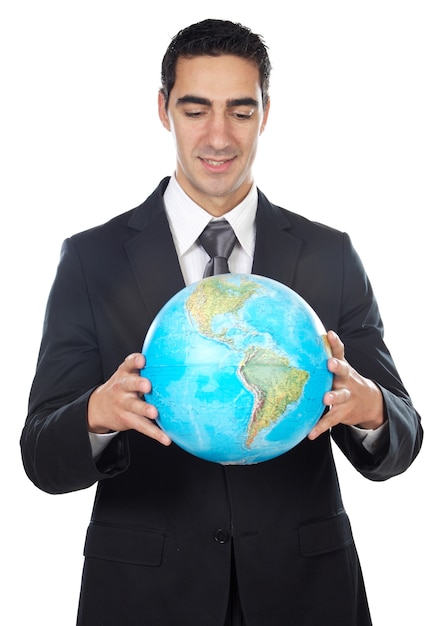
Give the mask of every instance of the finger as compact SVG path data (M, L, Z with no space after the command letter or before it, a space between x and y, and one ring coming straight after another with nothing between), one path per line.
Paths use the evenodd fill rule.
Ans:
M126 413L152 420L154 420L158 417L158 413L157 408L153 405L147 402L143 399L136 398L132 398L127 401L126 408Z
M329 330L327 334L327 338L331 348L332 356L340 360L342 360L345 358L344 345L337 334L333 330Z
M141 376L137 373L138 374L131 374L126 377L122 380L122 386L125 392L134 393L138 396L143 396L151 392L152 386L150 380L146 378Z
M336 375L340 375L341 373L341 363L337 358L333 357L328 360L328 361L327 365L330 372Z
M338 411L335 407L338 407L348 400L350 394L345 388L336 392L330 392L325 395L324 401L330 409L323 415L308 435L309 440L314 440L322 434L328 431L341 422L341 417L342 411Z
M165 445L170 445L172 441L170 437L160 429L158 425L154 421L158 416L158 412L155 406L146 402L145 400L132 398L125 403L125 408L120 413L120 427L116 430L135 430L146 436L154 439Z
M145 365L145 357L140 353L132 353L126 357L124 361L121 365L120 368L125 370L129 372L135 372L141 370Z
M350 390L346 388L338 388L340 389L335 389L328 392L324 395L323 402L325 405L331 408L345 403L350 400L351 396Z
M322 417L308 435L308 439L314 440L318 437L325 432L329 431L333 425L333 420L329 417L329 413Z
M151 382L147 378L140 375L140 370L138 366L146 360L141 354L134 354L127 357L123 363L119 367L115 375L110 379L116 386L120 386L125 392L140 394L145 394L151 392Z
M168 446L172 443L171 439L157 424L150 419L145 418L140 415L133 415L130 421L131 423L131 429L135 430L148 437L157 441L163 445Z
M346 381L350 376L353 370L345 359L341 360L335 357L331 357L328 361L327 365L330 372L334 374L333 384L333 388L337 388L340 386L347 385Z
M323 415L309 434L308 437L311 441L315 439L325 432L333 428L336 424L340 423L339 416L341 414L334 410L334 408L344 404L349 400L351 395L349 389L341 388L343 389L334 390L326 393L323 399L323 403L331 409Z
M134 408L136 413L135 418L135 428L145 435L158 441L164 445L171 445L171 438L157 425L159 424L153 422L158 416L158 412L155 406L143 400L138 400Z

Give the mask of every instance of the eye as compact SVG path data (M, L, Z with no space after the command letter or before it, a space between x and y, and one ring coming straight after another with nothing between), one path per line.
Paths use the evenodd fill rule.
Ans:
M204 115L204 112L200 110L195 110L197 111L184 111L185 116L189 118L195 119L200 117Z
M232 115L236 120L241 121L246 121L250 119L251 119L254 114L255 110L253 109L250 109L246 110L239 110L233 111Z

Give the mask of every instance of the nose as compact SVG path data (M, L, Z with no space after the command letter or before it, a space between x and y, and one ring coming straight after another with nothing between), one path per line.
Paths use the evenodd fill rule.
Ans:
M214 113L208 120L207 133L208 144L216 151L220 151L226 149L230 143L229 126L229 122L224 114L218 114Z

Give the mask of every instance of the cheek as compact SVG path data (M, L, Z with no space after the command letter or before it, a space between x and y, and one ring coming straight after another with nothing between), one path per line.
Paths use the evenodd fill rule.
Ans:
M259 138L259 132L255 132L257 133L252 134L249 138L244 144L244 148L246 153L249 154L250 160L254 159L257 151Z
M200 136L197 130L193 132L181 132L181 129L176 128L174 136L176 148L176 152L181 155L185 159L189 159L199 154L200 150L205 143L205 138Z
M241 146L242 145L245 151L255 150L258 144L259 138L262 132L262 128L259 124L255 124L255 125L244 132L233 135Z

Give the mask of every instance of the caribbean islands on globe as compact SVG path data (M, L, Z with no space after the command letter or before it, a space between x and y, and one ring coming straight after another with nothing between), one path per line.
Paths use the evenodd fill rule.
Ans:
M326 365L331 354L324 327L314 310L292 289L272 279L250 274L224 274L206 278L181 290L164 305L149 328L142 349L147 363L140 373L151 381L152 391L144 397L158 409L158 424L178 446L201 459L222 464L251 464L267 461L287 452L307 436L324 411L323 396L332 386L332 376Z

